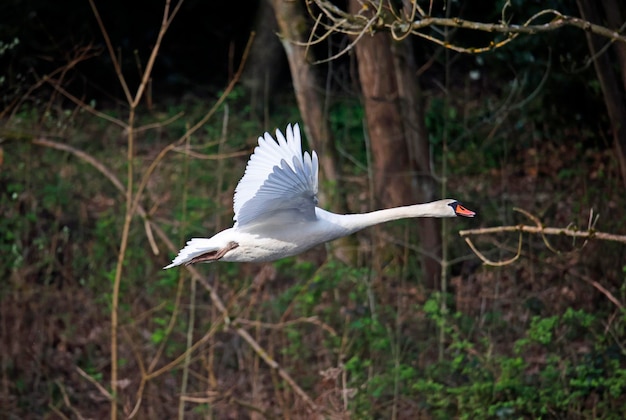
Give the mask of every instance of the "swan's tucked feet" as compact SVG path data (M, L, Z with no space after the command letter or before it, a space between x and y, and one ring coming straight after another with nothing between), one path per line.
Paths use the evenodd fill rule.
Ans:
M198 256L193 258L184 264L187 265L194 264L201 262L208 262L217 261L223 257L226 253L238 247L240 245L235 242L229 242L226 247L223 248L216 251L211 251Z

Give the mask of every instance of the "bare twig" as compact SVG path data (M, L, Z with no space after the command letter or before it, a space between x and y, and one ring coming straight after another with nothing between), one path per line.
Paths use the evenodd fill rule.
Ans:
M152 251L154 255L159 255L159 249L154 239L154 238L150 224L145 219L144 221L144 227L148 241L151 247Z
M193 278L190 283L189 316L186 345L186 350L190 349L193 344L193 332L195 324L196 298L197 283ZM184 416L185 401L183 398L187 393L187 389L190 363L191 359L191 352L188 352L184 360L181 383L181 388L178 409L178 418L183 420ZM181 222L183 226L187 224L187 216L189 164L188 156L185 155L183 167L183 180L182 213ZM191 137L188 137L185 143L185 149L190 147ZM184 278L184 272L179 271L179 281ZM212 343L209 343L210 348ZM189 129L188 125L186 128Z
M92 57L97 56L100 52L100 50L91 45L89 45L75 49L74 57L70 58L66 64L37 79L36 83L29 87L24 94L12 101L10 105L4 108L0 113L0 119L2 119L10 112L13 117L20 108L21 103L31 96L33 92L54 78L59 74L64 74L81 62L85 61Z
M466 237L465 240L474 253L487 265L494 266L504 266L512 263L520 257L521 253L523 240L522 239L522 235L520 232L518 244L518 248L515 256L508 260L496 262L489 260L484 254L479 251L472 242L469 237Z
M501 23L486 23L466 20L456 17L434 17L424 13L415 0L410 15L395 12L395 8L390 0L363 0L361 12L352 15L326 0L307 0L308 14L315 19L315 28L323 28L323 35L316 37L311 36L308 44L312 45L326 38L332 33L341 33L359 38L366 33L389 32L395 40L402 40L411 34L458 52L476 54L494 50L507 44L522 34L534 34L553 31L568 26L605 37L611 42L626 42L626 36L619 30L613 30L577 17L566 15L554 9L544 9L529 18L521 24L513 24L505 21L505 12L503 8ZM441 28L460 28L484 32L504 34L504 39L496 40L495 38L483 47L464 47L435 36L422 32L425 28L436 29ZM360 13L375 10L374 17L367 18ZM352 48L352 44L333 57L346 53ZM317 10L313 9L312 4L317 5ZM546 23L536 23L547 19Z
M101 18L98 10L95 4L94 0L89 0L90 5L104 39L117 76L119 80L125 95L127 102L130 103L132 102L132 97L129 89L121 69L121 66L118 59L105 26Z
M73 147L67 144L54 141L44 138L35 138L31 140L32 144L38 145L70 153L91 165L107 178L121 193L125 194L125 188L119 179L110 171L108 167L89 154L79 149Z
M319 320L319 318L315 316L309 317L303 317L291 320L278 323L269 323L241 318L237 318L235 324L247 325L269 329L282 329L288 326L293 325L304 323L314 324L318 326L332 335L337 337L337 332L333 328L327 324Z
M205 334L204 336L197 341L190 347L176 358L160 368L148 372L144 378L146 382L155 378L167 372L168 372L181 363L192 353L202 345L208 341L210 337L217 333L220 328L223 321L223 316L222 319L218 319Z
M182 136L176 141L163 148L149 166L143 176L137 189L131 209L131 213L135 212L142 195L143 191L147 184L153 172L167 154L185 141L206 123L215 113L230 94L238 82L243 72L244 66L252 44L253 39L251 35L249 39L243 54L241 63L238 70L220 97L209 111L193 126Z
M102 385L83 370L80 367L76 366L75 369L77 372L95 386L103 396L105 396L108 400L112 400L113 398L112 396Z
M243 156L248 156L252 153L250 150L246 150L235 152L226 153L208 154L201 153L195 152L186 148L176 147L172 151L193 157L194 159L203 160L219 160Z
M70 400L66 390L61 381L59 380L55 380L54 382L56 383L63 396L63 400L65 404L74 414L79 420L83 420L85 419L78 410L73 407Z
M81 108L90 113L98 117L108 121L121 127L125 129L128 129L128 124L123 121L119 119L99 111L96 109L70 93L60 86L60 84L55 80L46 77L44 80L49 83L53 88L64 96L69 99Z
M136 393L136 400L135 405L132 411L128 415L128 420L134 417L138 411L139 407L141 406L143 393L146 383L145 376L146 378L146 372L145 365L137 348L133 343L132 339L126 328L122 329L131 348L136 361L141 373L141 377L140 382L138 389Z
M151 76L153 67L159 52L162 41L171 23L182 5L183 0L178 0L170 12L170 8L171 0L166 0L161 24L158 35L143 73L143 76L133 100L128 102L134 109L139 103L143 96L143 94Z
M173 116L163 121L147 124L143 126L135 128L135 132L137 133L157 128L161 128L168 125L172 123L184 115L184 112L179 112Z
M520 208L514 207L513 210L519 212L523 214L529 218L535 223L538 228L543 228L543 226L540 220L535 216L525 210ZM551 245L547 239L547 238L543 232L541 234L542 239L544 243L548 249L555 253L559 252ZM521 237L520 240L521 242Z
M524 232L536 234L551 235L561 235L586 239L598 239L626 244L626 235L619 235L591 230L578 230L573 227L560 228L550 227L541 227L525 225L515 225L513 226L503 226L465 230L459 231L459 235L463 237L474 235L483 235L507 232Z
M112 395L116 395L118 370L117 349L118 313L119 293L124 260L126 253L131 222L141 195L139 190L133 200L134 180L133 173L134 143L135 131L134 133L135 111L142 97L151 75L153 66L161 46L163 38L172 20L182 4L182 0L177 2L170 14L170 0L166 0L164 7L163 17L159 32L139 85L133 98L123 74L119 60L116 55L108 33L95 4L94 0L88 0L104 38L119 81L125 94L126 101L130 107L127 125L127 183L125 191L126 199L126 208L116 268L111 301L111 378L110 383ZM110 418L116 420L118 408L116 400L112 398ZM144 180L150 175L144 176Z
M580 230L573 226L569 226L564 228L545 227L537 217L522 209L515 208L515 210L525 215L535 222L535 226L524 225L504 226L466 230L459 231L459 235L464 238L472 250L485 264L493 266L501 266L510 264L517 260L521 254L522 234L524 232L541 235L543 241L547 248L556 253L560 253L548 241L546 235L550 235L567 236L575 238L581 238L586 240L595 239L617 242L626 244L626 235L619 235L597 231L593 228L597 221L597 217L593 218L593 212L590 216L589 222L587 230ZM505 261L495 262L488 259L480 252L476 248L469 237L472 236L487 235L507 232L520 232L518 250L514 257Z
M623 304L609 291L599 283L585 275L570 270L569 273L577 277L590 284L599 291L603 294L614 304L621 310L625 309Z
M276 370L278 374L294 391L314 412L318 412L320 408L311 398L291 377L258 343L247 331L242 328L234 328L238 335L242 338L253 348L257 355L265 361L267 365Z

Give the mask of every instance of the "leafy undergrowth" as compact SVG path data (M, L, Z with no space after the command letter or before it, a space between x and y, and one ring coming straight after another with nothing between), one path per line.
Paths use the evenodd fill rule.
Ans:
M174 418L182 410L188 418L308 418L311 409L275 369L267 365L232 329L244 328L329 418L620 418L626 410L626 331L625 247L601 242L524 236L521 257L512 264L494 268L483 266L454 232L462 228L534 223L512 209L515 205L537 216L548 226L587 225L591 207L602 216L594 228L612 233L626 233L626 208L612 154L579 132L548 140L541 129L528 126L518 144L493 150L474 139L451 145L449 190L479 212L478 220L448 222L450 255L460 261L451 267L451 291L445 295L422 287L416 247L373 242L373 230L359 234L359 265L348 266L327 256L323 247L271 264L211 264L198 267L227 307L234 324L228 327L202 284L191 281L185 269L161 270L173 255L157 237L158 256L150 245L150 232L139 218L133 223L121 289L120 375L118 398L127 415L138 403L138 418ZM28 141L35 115L25 112L4 123L7 131L26 134L4 144L0 188L0 237L1 305L2 411L15 418L63 415L104 418L108 411L111 290L124 212L124 198L103 175L73 154L36 146ZM157 168L140 203L177 246L195 235L208 235L231 224L232 192L262 126L241 114L231 115L223 142L221 123L214 122L190 141L194 154L172 153ZM41 118L38 132L91 154L122 180L125 173L125 145L113 129L86 116L61 114ZM161 148L183 133L196 105L186 104L192 113L172 125L140 133L135 165L140 174ZM518 237L513 234L476 240L477 246L492 260L506 260L516 253ZM344 186L356 210L368 203L365 174L352 171ZM385 227L386 233L405 240L410 221ZM341 139L345 151L359 150L357 139ZM141 372L156 372L141 389ZM350 104L335 111L361 115ZM187 379L181 365L190 346ZM275 115L294 115L294 109L276 110ZM281 128L288 119L271 122ZM349 126L339 132L357 132ZM364 155L352 159L366 163Z

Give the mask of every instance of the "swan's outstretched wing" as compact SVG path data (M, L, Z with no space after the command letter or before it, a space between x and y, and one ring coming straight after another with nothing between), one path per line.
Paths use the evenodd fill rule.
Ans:
M287 222L296 220L314 220L318 186L318 159L316 153L302 153L300 132L298 124L287 125L286 137L277 129L276 140L268 133L258 139L258 144L246 167L245 173L236 188L234 198L234 219L238 226L260 223L275 216L280 212Z

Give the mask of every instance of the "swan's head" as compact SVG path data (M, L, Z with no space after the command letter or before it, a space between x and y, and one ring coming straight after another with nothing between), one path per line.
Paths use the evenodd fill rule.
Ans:
M451 214L452 217L456 216L469 217L475 217L476 213L466 208L459 202L453 199L446 199L448 200L443 200L447 206L451 208L453 214Z

